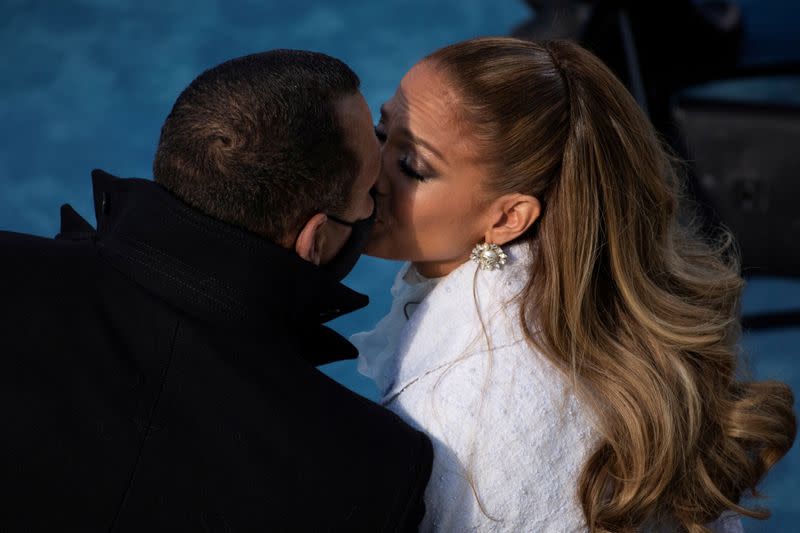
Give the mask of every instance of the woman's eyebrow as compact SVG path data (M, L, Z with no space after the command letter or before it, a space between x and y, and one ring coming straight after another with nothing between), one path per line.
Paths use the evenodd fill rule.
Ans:
M397 126L397 132L402 136L408 139L412 143L421 146L429 151L439 159L444 162L447 162L442 153L427 141L414 135L406 126ZM389 121L390 115L385 104L380 107L381 121Z

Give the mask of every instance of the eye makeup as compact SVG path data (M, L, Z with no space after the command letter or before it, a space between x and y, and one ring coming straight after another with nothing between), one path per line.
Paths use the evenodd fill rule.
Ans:
M415 157L410 154L405 154L397 160L397 164L400 171L406 176L421 182L423 182L432 177L433 173L426 164L421 164L418 157ZM388 139L388 135L385 129L385 114L383 114L378 124L374 126L374 131L377 138L381 145L385 145ZM404 140L403 144L410 146L414 145L416 138L404 129L396 133Z
M398 161L398 165L401 171L407 176L422 182L426 181L427 178L420 173L419 171L415 169L409 161L410 159L407 155Z

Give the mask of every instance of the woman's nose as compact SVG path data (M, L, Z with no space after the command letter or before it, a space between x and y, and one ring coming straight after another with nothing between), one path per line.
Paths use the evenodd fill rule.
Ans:
M373 188L376 194L380 196L386 196L390 195L391 191L391 186L390 179L384 169L382 168L379 173L378 178Z

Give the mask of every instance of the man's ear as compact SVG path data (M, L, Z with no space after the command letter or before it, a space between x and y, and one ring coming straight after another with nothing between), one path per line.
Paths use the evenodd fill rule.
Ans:
M327 220L327 215L319 213L310 218L301 230L294 246L297 254L304 259L319 266L321 259L321 251L324 240L324 236L322 229Z
M534 224L541 214L541 205L537 197L515 193L502 196L495 201L490 209L491 217L491 226L484 236L486 242L502 245L512 241L522 235Z

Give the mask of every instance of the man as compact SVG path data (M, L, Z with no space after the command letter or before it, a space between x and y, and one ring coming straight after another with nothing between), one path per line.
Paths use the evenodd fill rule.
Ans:
M202 74L180 95L164 125L154 165L155 181L116 178L98 170L93 175L97 230L64 205L61 232L55 240L0 232L0 405L3 435L0 439L0 531L393 531L415 529L424 512L422 498L432 462L431 442L384 409L348 391L319 372L315 365L357 355L352 345L321 323L367 305L367 298L338 283L354 265L375 214L371 193L379 174L380 152L356 75L340 61L321 54L283 50L234 59Z

